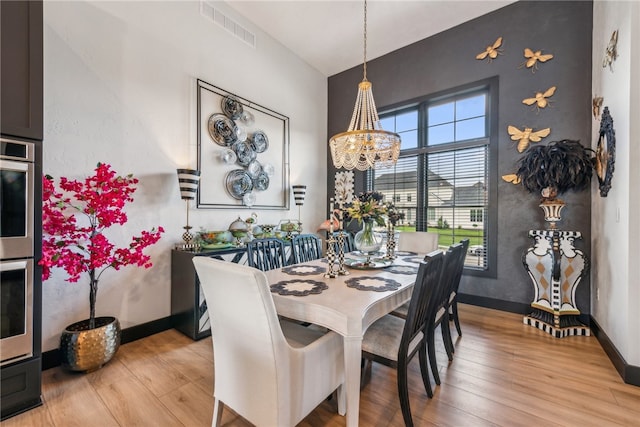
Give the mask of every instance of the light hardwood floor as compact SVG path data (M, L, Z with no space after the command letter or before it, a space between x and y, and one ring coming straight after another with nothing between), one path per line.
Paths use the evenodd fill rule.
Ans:
M557 339L524 324L520 315L465 305L460 305L463 336L457 340L454 361L449 364L440 340L440 351L437 355L442 385L435 388L435 398L427 399L420 377L417 357L411 364L410 385L411 404L414 422L418 426L640 426L640 387L624 384L594 336ZM55 368L43 372L43 406L4 421L1 426L53 426L57 427L86 426L210 426L212 414L213 358L210 338L195 342L173 329L122 346L114 359L100 370L87 374L74 374ZM372 379L361 392L360 426L402 426L394 370L374 363ZM337 414L334 400L324 403L305 419L299 426L345 426L345 419ZM228 426L246 426L250 425L232 412L226 410L222 422Z

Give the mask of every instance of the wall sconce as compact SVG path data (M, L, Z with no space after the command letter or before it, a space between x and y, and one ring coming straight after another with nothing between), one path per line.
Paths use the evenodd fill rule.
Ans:
M191 226L189 226L189 201L195 199L200 179L200 170L184 169L177 169L179 187L182 199L186 201L186 226L184 227L185 231L181 236L185 243L181 247L184 249L190 249L195 247L193 241L195 236L190 232Z
M292 186L294 198L295 203L298 207L299 212L298 217L298 231L300 232L302 231L301 214L301 206L303 206L306 193L306 185L294 185Z

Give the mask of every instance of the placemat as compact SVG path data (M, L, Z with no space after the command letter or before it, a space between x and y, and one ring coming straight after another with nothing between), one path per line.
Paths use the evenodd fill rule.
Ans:
M326 268L320 266L308 265L293 265L291 266L283 267L281 271L289 275L305 276L318 274L326 271Z
M410 257L405 257L404 256L403 261L411 263L419 264L424 261L424 257L418 256L408 256Z
M395 255L398 256L403 256L401 257L410 256L414 256L418 254L416 252L408 251L395 251Z
M385 271L396 274L414 275L418 273L418 268L413 266L397 265L393 265L385 269Z
M320 294L323 290L328 289L328 286L322 282L311 280L293 279L295 280L281 281L270 286L271 292L275 292L281 295L304 296L312 294Z
M394 290L398 289L401 285L400 283L392 279L374 276L363 276L359 277L354 277L344 280L348 287L366 291L376 291L381 292Z

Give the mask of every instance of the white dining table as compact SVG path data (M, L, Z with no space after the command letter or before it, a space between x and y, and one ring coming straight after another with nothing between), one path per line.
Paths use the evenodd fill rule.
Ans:
M406 252L403 256L398 256L390 267L362 270L347 267L348 275L341 275L335 278L325 278L324 274L328 267L326 260L317 260L265 272L272 288L272 294L278 314L293 319L323 326L343 336L346 397L346 426L351 427L358 426L359 413L361 362L361 347L364 334L369 326L378 319L389 313L410 299L419 263L422 257ZM398 287L397 289L380 291L361 289L366 287L379 289L386 286ZM315 293L304 295L291 295L297 291L303 294L315 287ZM322 285L326 284L326 289L316 289ZM348 287L349 283L361 288Z

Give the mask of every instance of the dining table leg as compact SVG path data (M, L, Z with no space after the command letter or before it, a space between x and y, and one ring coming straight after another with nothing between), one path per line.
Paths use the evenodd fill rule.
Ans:
M359 420L360 386L361 367L362 337L350 337L344 336L344 346L345 380L346 392L346 423L347 427L357 427Z

